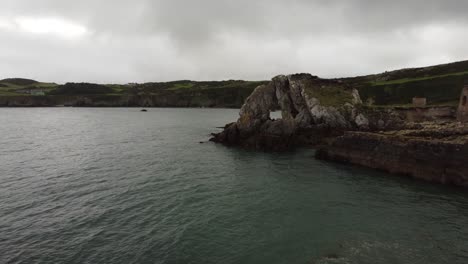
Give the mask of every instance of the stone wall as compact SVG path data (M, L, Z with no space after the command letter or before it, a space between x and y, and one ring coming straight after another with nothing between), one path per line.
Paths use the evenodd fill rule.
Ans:
M468 85L465 85L464 90L463 88L462 92L458 109L457 115L457 119L461 122L468 122Z
M403 117L406 122L424 122L428 121L447 120L454 120L456 116L456 108L448 106L442 106L438 107L429 107L421 108L417 107L407 108L396 108L393 110Z

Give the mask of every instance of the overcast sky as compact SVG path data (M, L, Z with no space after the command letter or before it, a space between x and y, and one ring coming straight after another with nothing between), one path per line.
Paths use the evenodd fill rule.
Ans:
M395 0L389 1L365 0L139 0L1 0L0 17L0 78L13 77L23 77L55 82L86 81L105 83L118 83L188 79L199 80L243 79L262 80L281 74L308 72L324 77L339 77L375 73L398 68L430 65L468 59L468 0Z

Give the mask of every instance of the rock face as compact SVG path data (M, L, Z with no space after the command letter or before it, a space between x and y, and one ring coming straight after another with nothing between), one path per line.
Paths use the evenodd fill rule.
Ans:
M427 181L468 187L468 127L453 122L436 125L432 124L423 124L416 130L410 130L374 133L370 132L347 132L342 136L335 139L329 146L321 148L316 152L316 157L320 159L341 162L346 162L395 173L407 175Z
M237 122L227 125L223 132L213 135L212 141L232 145L238 145L250 148L269 150L280 150L289 148L299 143L304 143L304 139L314 141L322 138L327 135L333 135L351 129L365 129L369 127L369 120L359 109L361 102L358 91L337 81L321 79L309 74L298 74L286 76L282 75L274 78L269 84L258 87L246 101L240 111L240 116ZM278 109L281 110L282 119L273 121L270 117L270 112Z

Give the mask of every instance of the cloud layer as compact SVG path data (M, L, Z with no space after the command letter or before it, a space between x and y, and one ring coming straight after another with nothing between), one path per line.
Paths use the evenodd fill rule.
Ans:
M283 73L308 72L325 77L349 76L379 72L404 67L427 65L468 59L468 36L465 32L468 25L468 2L460 0L437 1L433 0L392 1L358 0L204 0L197 1L167 0L82 0L78 1L56 0L3 0L0 16L0 78L18 76L58 82L75 81L111 82L117 83L187 79L203 80L242 79L261 80Z

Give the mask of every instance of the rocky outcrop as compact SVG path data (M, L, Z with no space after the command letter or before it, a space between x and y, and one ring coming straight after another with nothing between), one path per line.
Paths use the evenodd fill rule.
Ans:
M361 101L358 91L338 81L321 79L308 74L285 75L274 77L269 84L258 87L246 101L240 111L240 116L237 122L227 125L223 132L213 135L212 141L232 145L238 145L250 148L269 150L277 150L286 149L299 144L321 140L329 136L335 136L347 130L360 129L368 129L370 125L367 117L361 109ZM282 118L278 120L272 120L269 113L277 109L281 111Z
M338 137L328 146L318 149L316 153L317 158L325 160L350 163L355 164L399 174L407 175L427 181L468 187L468 127L453 122L438 124L430 123L420 124L419 129L376 133L368 132L347 132L342 136Z
M241 110L239 119L235 122L227 125L221 133L213 134L212 141L225 144L264 150L284 150L299 145L313 144L320 147L316 153L316 158L333 161L347 162L395 173L403 174L428 181L468 187L468 127L455 122L456 111L454 107L381 107L363 106L358 91L337 80L326 80L307 74L276 76L269 84L258 87L246 101ZM282 118L278 120L271 119L269 112L280 109Z

